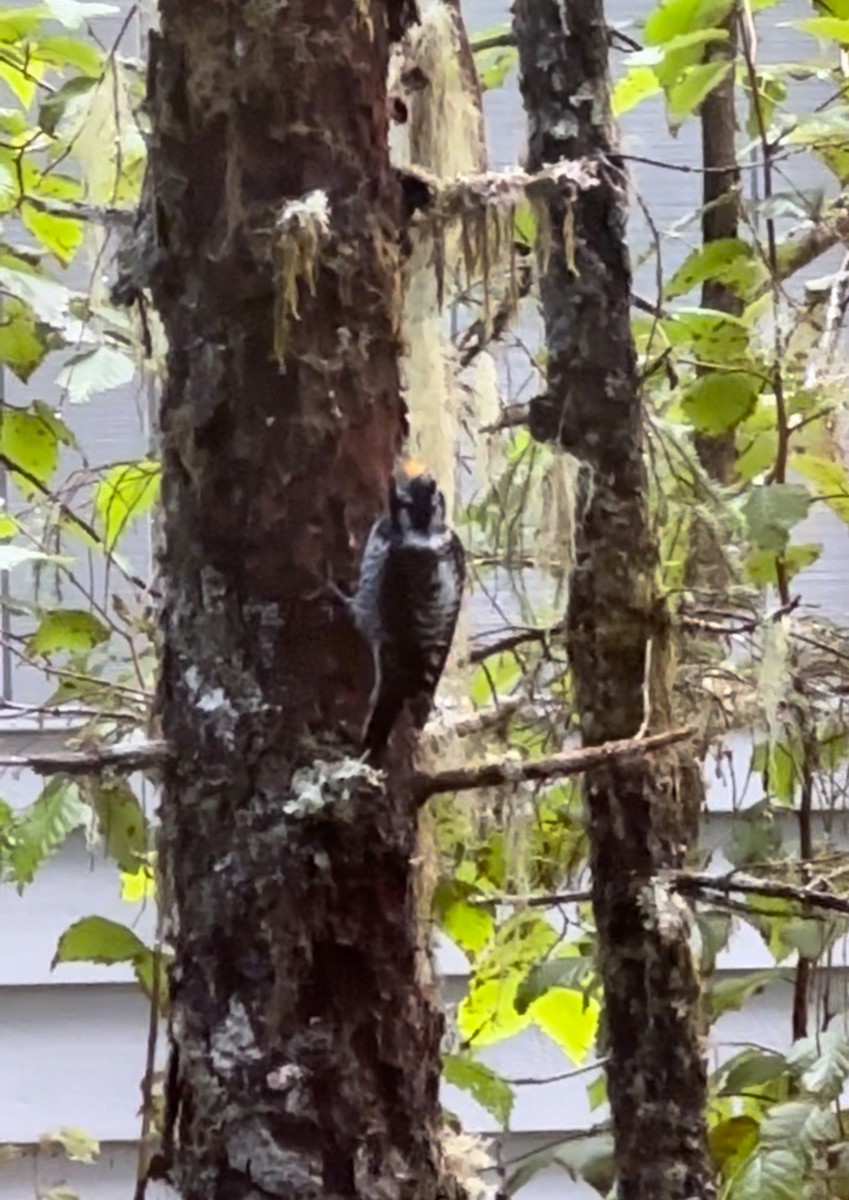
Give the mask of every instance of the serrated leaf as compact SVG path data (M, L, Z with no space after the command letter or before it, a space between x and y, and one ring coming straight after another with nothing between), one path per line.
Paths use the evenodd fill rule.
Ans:
M516 990L515 1004L518 1012L524 1014L532 1003L553 988L574 988L584 981L592 968L587 958L570 956L557 958L535 964Z
M443 1061L443 1076L445 1081L469 1093L478 1104L494 1117L502 1129L507 1130L515 1098L513 1090L508 1083L490 1068L468 1054L446 1055Z
M0 451L19 468L44 484L51 479L59 463L59 441L52 423L37 413L4 407L0 416ZM26 498L39 495L39 491L22 475L13 470L13 477L17 487Z
M44 324L58 330L67 330L70 321L69 306L75 294L67 288L53 280L48 279L33 272L14 268L4 264L0 269L0 291L25 303Z
M739 975L730 976L712 980L705 997L705 1006L708 1017L711 1023L725 1012L738 1010L749 997L759 993L768 985L781 977L772 968Z
M43 361L47 352L47 344L29 309L18 300L7 299L3 306L3 317L0 323L0 364L10 369L22 382L26 382L34 371Z
M126 354L109 346L102 345L93 350L74 355L57 375L57 384L65 390L71 403L85 403L92 395L112 390L131 382L135 374L135 363Z
M149 831L147 821L139 801L126 780L108 783L93 778L87 785L83 795L88 799L96 813L99 831L104 841L107 854L116 861L122 871L136 870L148 852Z
M433 904L434 916L439 926L446 935L468 955L472 957L488 943L493 934L495 924L492 915L482 905L469 903L467 897L477 891L474 886L455 880L447 880L440 883L435 890Z
M779 1053L746 1048L724 1065L725 1077L721 1091L721 1095L736 1095L777 1079L787 1071L787 1065L785 1059Z
M849 523L849 474L842 463L810 453L797 453L792 456L791 461L792 468L815 485L827 504L844 522Z
M804 1175L804 1162L794 1151L777 1147L767 1150L757 1150L743 1165L740 1170L733 1178L729 1192L729 1200L800 1200Z
M28 638L27 644L31 654L50 655L59 651L74 653L87 651L109 639L110 631L96 615L89 610L55 609L42 614L36 631Z
M93 1163L100 1150L100 1142L78 1127L63 1126L58 1129L41 1135L39 1139L40 1145L46 1149L56 1145L60 1146L70 1160L85 1163Z
M754 409L762 386L762 381L750 374L741 372L714 372L699 377L686 389L681 402L683 412L689 422L699 431L710 433L721 433L734 428L749 416Z
M128 903L139 903L152 898L156 895L156 882L154 868L150 863L146 862L132 870L120 872L121 890L121 900Z
M661 86L655 71L650 66L636 66L630 68L618 79L612 93L611 102L613 114L617 118L634 108L640 103L661 91Z
M757 1143L759 1124L752 1116L740 1115L728 1118L715 1125L709 1130L708 1139L709 1150L714 1164L718 1170L722 1170L731 1159L747 1155Z
M84 232L81 219L47 212L25 200L21 207L21 215L24 225L42 246L53 254L64 267L68 265L81 244Z
M687 67L676 83L667 90L667 109L673 125L678 125L697 110L710 93L722 82L733 68L733 63L722 61L715 61Z
M749 295L767 276L766 269L752 246L738 238L725 238L704 244L691 252L672 276L664 289L665 295L671 299L687 293L710 279L726 284L741 296Z
M127 926L100 916L89 916L79 920L65 930L60 937L51 964L51 970L61 963L84 962L111 965L126 963L133 964L150 956L151 952L133 931Z
M767 550L755 550L747 557L745 565L746 575L751 582L761 586L775 586L777 582L777 560L774 552ZM803 543L788 546L781 557L785 575L788 581L801 571L816 562L821 555L823 547L818 543Z
M105 529L105 541L107 548L111 550L131 523L149 512L158 499L161 473L160 464L151 460L143 460L113 468L99 485L95 497L95 509Z
M849 20L830 16L803 19L790 22L791 26L821 40L833 40L842 45L849 45Z
M801 1082L805 1090L822 1102L829 1102L838 1098L849 1075L849 1038L837 1029L831 1028L813 1037L801 1038L794 1043L787 1055L787 1066Z
M706 365L748 366L748 356L751 333L747 325L739 318L710 309L687 307L678 308L672 316L659 323L671 345L677 348L691 348L693 356Z
M661 45L669 42L673 38L699 30L720 26L734 6L734 0L664 0L650 12L645 21L643 33L644 40L647 45Z
M39 112L39 126L52 137L69 101L89 92L98 84L98 78L86 75L72 77L64 82L62 86L52 93L42 102Z
M791 1144L797 1151L808 1151L813 1147L825 1145L837 1139L839 1132L837 1121L833 1113L812 1101L792 1100L772 1107L765 1116L761 1125L760 1136L763 1145L769 1147L785 1147Z
M592 1046L598 1030L600 1006L596 1000L586 996L582 991L562 988L553 988L535 1001L529 1010L534 1021L576 1064L583 1062Z
M58 775L48 783L34 802L16 817L11 833L7 834L9 867L20 890L31 883L39 867L58 850L70 834L84 823L86 811L80 799L77 785Z
M479 707L493 702L493 695L503 695L521 678L522 672L521 663L515 654L506 652L490 657L475 670L470 686L469 695L474 706Z
M778 555L786 549L792 529L807 516L810 503L810 494L804 486L792 484L766 484L755 486L750 490L742 509L747 525L750 538L756 547Z

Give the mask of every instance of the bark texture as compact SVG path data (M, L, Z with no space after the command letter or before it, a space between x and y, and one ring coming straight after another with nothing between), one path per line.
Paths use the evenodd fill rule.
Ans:
M597 162L601 182L578 195L565 194L550 207L551 254L541 273L541 292L549 357L547 394L531 403L531 429L538 438L555 440L580 461L583 481L576 520L576 565L571 579L567 643L585 745L634 735L639 728L660 730L669 724L670 641L667 612L655 593L656 546L648 521L641 404L629 315L631 272L625 237L627 179L614 142L609 104L606 31L601 0L514 0L514 23L520 58L520 81L529 122L529 170L565 159ZM699 981L688 943L690 909L648 882L661 868L679 866L695 830L695 813L681 798L692 794L693 764L674 749L643 761L606 767L586 775L599 966L604 984L609 1093L614 1123L619 1195L625 1200L700 1200L716 1194L705 1141L706 1074L699 1038Z
M294 1197L428 1198L453 1194L438 1145L440 1015L416 977L417 938L411 868L416 836L416 804L401 782L391 788L352 759L349 731L362 721L371 678L367 657L347 622L313 595L330 571L341 584L352 584L364 535L385 499L387 479L407 423L398 383L398 283L401 195L388 161L386 81L390 37L398 37L406 17L399 0L288 0L160 0L161 32L152 38L148 96L153 124L149 185L157 240L151 286L171 347L161 414L164 472L163 659L159 698L162 732L176 756L165 772L161 857L172 910L171 1043L163 1163L184 1200ZM318 190L328 202L326 235L312 234L306 216L297 242L286 205Z

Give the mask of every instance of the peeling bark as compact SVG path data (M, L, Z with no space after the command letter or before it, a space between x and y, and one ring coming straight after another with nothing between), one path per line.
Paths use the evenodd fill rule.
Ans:
M520 82L529 122L529 171L561 160L591 160L599 166L600 185L550 203L551 253L541 272L541 294L549 358L547 394L531 403L530 426L536 438L554 440L580 461L583 485L576 516L576 553L567 618L567 645L585 745L669 727L671 656L669 617L654 588L658 549L648 521L641 404L629 311L631 272L626 243L626 175L614 141L610 111L606 32L601 0L514 0L514 24L520 59ZM692 795L694 768L689 756L672 749L645 760L593 770L584 779L589 809L593 903L598 933L598 959L604 987L609 1092L614 1124L619 1195L625 1200L688 1200L716 1195L706 1145L706 1072L699 1039L699 983L688 940L692 914L685 903L648 883L663 868L678 868L695 833L696 814L683 797Z
M417 819L402 751L389 784L349 757L371 683L368 659L348 623L312 596L327 574L351 584L364 534L385 500L387 479L407 425L398 382L400 187L388 161L386 84L389 43L408 19L404 3L274 0L160 0L161 32L151 38L149 97L153 129L148 180L158 242L150 283L168 338L168 375L161 408L164 514L161 724L174 756L165 767L161 851L164 885L173 912L170 1059L163 1164L184 1200L290 1197L436 1198L459 1194L439 1151L439 1011L416 979L417 935L412 881ZM330 232L301 259L300 278L280 278L282 206L318 190L327 197Z

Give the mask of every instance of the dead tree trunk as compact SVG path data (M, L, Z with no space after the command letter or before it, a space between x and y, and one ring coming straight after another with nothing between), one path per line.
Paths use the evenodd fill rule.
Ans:
M531 428L536 437L556 441L579 460L583 479L576 521L576 564L570 584L567 646L586 745L666 727L670 716L670 643L668 615L655 590L657 549L648 519L640 394L629 312L631 273L625 238L627 178L614 143L608 93L607 41L602 0L514 0L515 31L520 53L521 86L529 122L529 171L563 160L585 160L598 166L599 185L564 195L550 205L551 253L541 272L541 293L549 357L547 394L531 402ZM614 1124L619 1194L624 1200L687 1200L715 1195L705 1140L706 1073L699 1041L699 984L688 942L690 910L650 882L662 868L677 866L695 830L694 807L681 799L692 794L692 764L674 751L656 758L594 771L586 776L599 965L604 985L609 1094Z
M390 787L352 759L348 730L362 720L371 668L350 628L312 595L330 572L343 584L352 584L364 535L385 499L387 479L406 426L398 379L400 189L388 162L386 84L389 43L403 27L402 0L253 2L160 0L161 32L152 38L149 85L152 126L149 185L157 244L149 282L169 340L168 375L161 410L164 480L163 655L159 702L163 733L176 755L163 780L161 859L172 913L171 1040L163 1161L183 1200L295 1197L429 1198L451 1194L438 1145L440 1015L416 979L417 941L411 864L416 836L416 808L404 786Z

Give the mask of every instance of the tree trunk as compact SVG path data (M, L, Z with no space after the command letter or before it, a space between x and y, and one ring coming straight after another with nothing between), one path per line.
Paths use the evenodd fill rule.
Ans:
M605 23L601 0L514 0L515 29L520 57L520 82L529 121L529 171L565 159L596 163L599 185L563 195L550 205L551 253L540 277L548 352L548 391L531 404L531 427L536 437L555 440L581 462L583 480L576 521L576 564L570 583L567 644L585 745L633 735L641 728L659 730L669 723L670 636L668 615L655 590L656 544L648 519L642 436L642 411L629 311L631 272L625 239L627 179L612 136ZM650 881L665 867L676 867L695 832L696 812L682 797L693 796L693 761L674 752L591 772L584 781L590 817L592 889L605 1002L608 1091L613 1115L619 1195L625 1200L686 1200L715 1196L706 1143L706 1073L699 1040L699 982L688 942L690 909Z
M417 812L399 768L389 783L350 757L371 681L367 656L345 619L313 596L328 574L351 585L366 530L385 501L387 479L407 424L398 381L400 189L388 162L386 84L389 40L399 36L406 19L398 0L272 4L160 0L161 32L152 38L148 94L153 128L149 170L157 243L150 283L170 346L162 408L165 594L159 711L164 735L177 754L163 781L161 859L172 912L171 1042L163 1159L183 1200L277 1197L437 1197L455 1193L438 1146L440 1014L415 977L417 940L412 877Z

